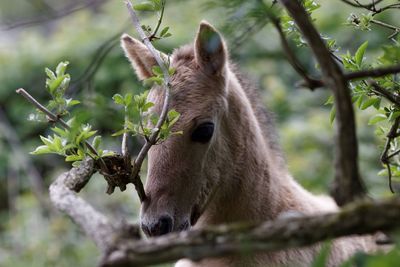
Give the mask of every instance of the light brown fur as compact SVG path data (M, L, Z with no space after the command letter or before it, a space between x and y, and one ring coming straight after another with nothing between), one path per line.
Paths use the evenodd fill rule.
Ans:
M161 214L170 214L174 220L174 232L186 229L191 220L196 228L211 225L244 221L260 222L273 219L291 213L312 214L337 210L337 205L328 197L313 195L301 187L289 174L277 142L271 115L265 112L258 98L257 92L240 76L233 65L229 62L224 42L218 33L209 24L202 22L194 44L182 47L173 53L171 62L176 71L171 81L172 89L171 107L177 110L181 116L174 129L183 131L183 135L172 137L160 145L152 147L149 153L149 165L146 189L149 199L142 206L142 221L147 223L156 220ZM270 253L259 253L245 257L228 257L216 259L206 259L196 263L186 260L179 261L176 266L182 267L193 266L309 266L319 250L319 244L311 247ZM372 248L372 243L368 238L351 237L334 240L329 265L336 266L358 250L366 251ZM125 35L122 42L128 58L132 61L136 71L143 79L151 75L140 65L151 66L155 62L142 60L148 52L142 44L129 41ZM212 121L215 125L214 135L208 144L193 143L189 137L198 124L206 121ZM156 86L150 91L149 98L155 105L153 111L160 112L163 97L162 90Z

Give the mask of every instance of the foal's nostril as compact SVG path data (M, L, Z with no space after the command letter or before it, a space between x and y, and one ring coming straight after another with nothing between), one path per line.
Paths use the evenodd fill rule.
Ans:
M173 226L173 221L171 217L169 216L162 216L155 224L149 225L142 224L141 226L146 235L151 236L158 236L166 234L172 232Z
M159 221L158 223L159 225L159 235L163 235L168 233L172 231L173 226L172 219L168 216L162 216Z

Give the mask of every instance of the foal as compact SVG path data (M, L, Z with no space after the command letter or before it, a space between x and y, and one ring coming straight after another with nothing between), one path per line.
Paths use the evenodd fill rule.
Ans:
M147 236L158 236L174 231L180 231L193 227L245 221L258 222L274 219L287 212L299 212L305 214L319 213L337 210L335 203L328 197L315 196L304 189L290 176L276 140L272 117L263 108L256 91L240 76L229 61L226 46L220 34L208 23L202 21L193 45L186 45L174 51L171 58L171 66L177 70L171 79L172 91L170 106L182 115L174 127L178 130L182 130L184 134L171 137L163 143L152 147L149 152L148 176L145 188L148 198L141 206L141 225ZM246 257L227 257L215 259L206 259L196 263L186 260L179 261L176 266L309 266L320 247L316 245L311 247L268 253L259 253ZM156 63L146 47L139 41L123 34L121 41L123 49L140 79L146 79L153 75L151 69ZM366 250L373 244L365 238L354 237L338 239L333 242L329 266L335 266L358 250ZM156 104L152 112L160 112L163 100L163 90L155 85L149 93L148 100Z

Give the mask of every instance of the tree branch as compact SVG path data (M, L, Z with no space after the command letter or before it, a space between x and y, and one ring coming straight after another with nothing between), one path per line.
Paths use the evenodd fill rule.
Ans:
M345 74L344 75L347 80L355 80L368 78L373 77L380 77L385 76L391 74L399 73L400 71L400 64L398 65L397 65L386 67L371 69L352 72Z
M384 97L394 104L400 107L400 97L394 94L393 94L384 88L378 85L376 82L371 79L367 82L373 87L373 91L378 94Z
M66 129L70 130L70 126L63 120L60 117L53 113L44 106L41 104L32 96L25 90L22 88L16 89L16 93L20 94L42 112L53 122L58 122ZM98 156L98 154L96 150L91 146L91 144L86 141L85 142L86 147L90 150L90 152L97 156Z
M382 201L365 201L353 203L336 212L317 215L301 215L294 217L281 217L274 220L256 224L245 223L230 225L224 225L171 234L146 240L140 240L139 227L122 223L117 224L96 210L83 199L76 195L87 183L94 171L94 163L92 159L85 159L80 166L60 175L50 187L50 199L57 208L71 217L75 223L80 226L88 237L93 240L102 252L101 266L143 266L169 262L184 258L188 258L196 261L205 258L225 256L246 252L265 252L311 245L324 240L351 235L361 235L374 233L378 231L389 231L400 227L398 223L400 219L400 197Z
M161 25L164 13L165 7L165 1L167 0L161 0L161 6L162 4L161 10L157 24L155 29L152 34L148 37L150 41L151 41L156 38L158 37L156 36L159 29Z
M204 258L225 256L243 253L249 253L273 251L290 248L308 246L324 240L350 235L373 233L380 230L391 230L399 227L398 221L400 217L400 198L395 198L391 200L372 202L368 201L346 206L341 212L310 216L303 216L287 218L279 218L273 221L268 221L258 225L240 224L228 226L224 225L206 229L193 230L186 232L169 234L169 235L138 242L127 240L118 244L113 251L109 252L100 265L104 267L117 266L142 266L170 262L183 258L187 258L197 261Z
M158 135L163 124L167 116L169 106L170 92L170 77L169 73L168 68L165 64L160 54L154 47L151 42L149 38L142 29L141 24L136 13L133 8L132 4L129 0L125 1L125 2L132 20L132 22L142 41L146 46L162 70L164 82L164 100L162 110L159 118L152 133L140 151L134 162L134 167L133 165L131 176L134 181L135 187L138 192L140 200L143 202L146 197L141 180L139 174L142 164L151 146L156 144Z
M105 216L97 211L89 204L84 200L76 195L75 192L79 192L89 180L94 171L94 163L92 159L87 159L77 168L73 168L68 172L61 174L52 184L49 189L50 194L50 198L56 208L70 216L74 221L78 225L82 228L89 238L93 240L99 249L104 253L112 244L111 240L114 230L109 221Z
M50 194L50 198L55 207L72 218L75 223L82 228L85 233L96 245L100 249L102 253L105 253L113 247L115 242L120 237L131 238L131 240L139 238L139 228L125 223L119 223L112 222L104 215L96 210L88 203L83 199L77 196L76 192L79 192L87 183L95 171L94 166L94 161L89 158L82 162L78 168L73 168L68 172L61 174L51 185L49 189Z
M304 81L304 82L298 85L303 86L304 86L312 90L319 87L323 86L322 80L318 80L313 78L309 76L304 68L295 55L290 47L285 35L280 24L280 23L279 19L271 17L270 19L277 30L279 34L281 41L282 46L285 53L289 62L298 74L302 77L303 77Z
M386 137L388 137L387 138L383 152L380 158L383 165L386 165L388 173L388 175L389 187L392 193L395 193L395 190L393 189L392 182L392 174L391 170L390 157L392 157L388 155L389 151L390 150L392 141L397 137L397 131L399 127L400 121L400 117L397 117L393 123Z
M313 25L307 13L298 0L280 0L294 20L311 48L320 66L323 76L323 81L332 91L335 99L336 117L336 128L335 141L336 145L335 162L335 179L333 184L332 193L336 201L340 205L345 204L365 195L365 188L359 174L358 165L358 148L354 116L350 93L347 85L347 81L339 67L333 59L328 49L317 31Z

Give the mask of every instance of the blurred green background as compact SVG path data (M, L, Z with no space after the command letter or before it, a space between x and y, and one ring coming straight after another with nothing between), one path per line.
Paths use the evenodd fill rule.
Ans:
M18 88L23 87L44 103L48 97L44 89L45 79L44 67L54 69L58 62L65 60L71 62L67 71L73 75L69 95L84 103L78 110L86 112L90 123L102 134L107 149L119 151L118 138L111 138L111 134L120 128L123 115L110 97L116 93L141 92L142 86L137 80L119 45L119 36L124 31L136 36L123 1L88 1L25 0L9 1L0 1L0 266L94 266L99 254L95 247L66 216L55 211L48 206L47 188L56 176L71 167L57 156L32 156L27 154L40 144L39 135L48 135L48 125L27 120L34 108L14 92ZM294 84L300 79L286 60L281 47L278 34L272 26L268 24L249 30L246 23L236 23L246 19L243 15L252 1L244 1L240 8L234 10L218 7L218 2L192 0L184 1L168 0L163 25L170 25L172 36L154 44L166 53L181 45L192 41L200 21L205 18L224 34L233 60L259 86L264 104L276 114L277 126L290 170L295 178L308 189L318 193L326 193L333 176L333 127L328 120L330 107L323 105L330 93L323 89L312 92L306 89L295 88ZM320 1L321 8L314 12L315 23L322 34L334 38L340 47L340 53L353 52L365 41L369 41L367 60L373 61L381 52L380 47L387 42L388 31L379 29L366 32L356 31L344 24L350 13L357 11L339 1ZM376 197L389 195L386 178L376 175L381 167L379 160L383 140L378 140L374 134L375 128L366 124L373 111L367 110L357 113L360 162L360 169L371 194ZM106 183L100 176L95 176L81 194L100 210L111 217L137 221L139 204L132 185L123 193L117 192L110 196L105 195ZM308 49L293 46L298 57L311 72L315 72L315 64ZM157 18L152 14L141 13L143 23L154 25ZM397 14L388 12L380 19L394 23ZM135 140L132 145L134 150L139 149L139 143ZM243 39L237 38L247 32Z

